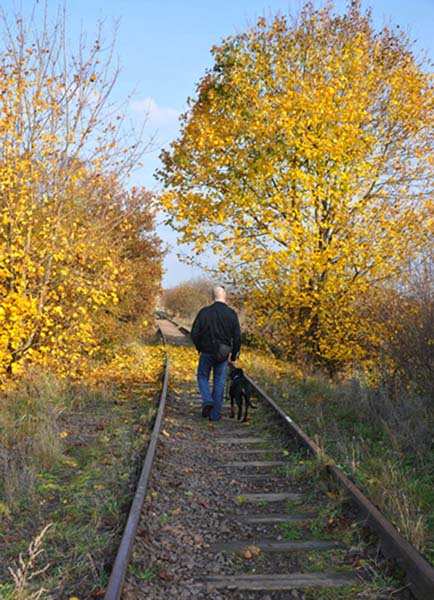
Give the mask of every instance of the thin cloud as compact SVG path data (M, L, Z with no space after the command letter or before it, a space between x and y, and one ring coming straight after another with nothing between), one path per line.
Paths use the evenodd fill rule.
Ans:
M170 128L178 126L178 120L181 113L176 109L169 107L159 106L153 97L148 97L140 101L136 101L132 103L132 110L137 113L141 113L147 121L148 125L159 128Z

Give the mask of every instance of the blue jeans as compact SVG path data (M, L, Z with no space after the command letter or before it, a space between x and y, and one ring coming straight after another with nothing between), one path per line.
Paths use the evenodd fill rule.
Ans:
M221 362L217 362L211 354L205 353L200 353L199 362L197 372L198 387L202 398L202 407L212 404L213 406L210 416L211 421L220 419L223 400L228 361ZM209 381L210 379L211 370L213 371L213 384L211 392Z

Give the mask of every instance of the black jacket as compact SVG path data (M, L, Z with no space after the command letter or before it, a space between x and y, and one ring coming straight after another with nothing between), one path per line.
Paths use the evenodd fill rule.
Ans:
M215 349L214 341L225 343L232 348L231 356L231 360L235 361L239 353L241 344L240 327L238 317L235 311L222 302L217 301L212 304L201 309L194 320L191 332L192 339L198 351L212 354Z

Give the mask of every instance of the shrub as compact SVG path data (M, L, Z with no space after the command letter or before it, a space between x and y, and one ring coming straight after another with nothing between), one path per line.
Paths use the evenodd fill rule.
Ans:
M197 313L202 307L211 303L211 290L213 283L208 280L203 278L197 279L181 283L164 291L163 296L163 306L167 313L184 321L188 322L192 322Z

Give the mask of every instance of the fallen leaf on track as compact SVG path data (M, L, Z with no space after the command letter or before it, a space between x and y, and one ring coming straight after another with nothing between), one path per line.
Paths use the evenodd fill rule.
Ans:
M253 545L249 546L246 546L243 550L243 557L247 559L253 559L258 557L261 552L260 548Z

